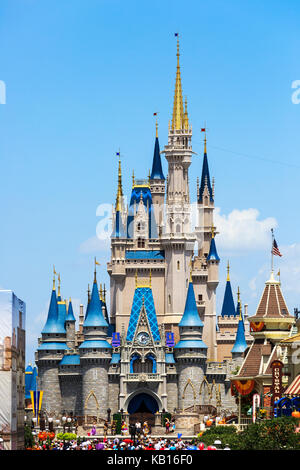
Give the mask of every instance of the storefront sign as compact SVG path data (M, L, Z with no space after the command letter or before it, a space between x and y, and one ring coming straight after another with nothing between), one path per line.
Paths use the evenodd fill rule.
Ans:
M276 360L271 363L272 373L272 385L271 389L272 397L271 402L273 409L274 407L274 403L279 400L282 396L282 372L283 364L280 360Z

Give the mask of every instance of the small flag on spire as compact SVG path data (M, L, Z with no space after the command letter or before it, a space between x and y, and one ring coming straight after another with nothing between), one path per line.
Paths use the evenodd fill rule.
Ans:
M175 33L175 37L178 37L179 34L177 33Z
M116 152L116 155L119 156L120 156L120 152Z
M206 128L201 128L201 132L205 132L206 130Z
M282 255L279 250L275 238L273 239L272 254L278 256L280 256L281 258Z
M157 112L156 112L152 114L154 115L152 116L157 116Z

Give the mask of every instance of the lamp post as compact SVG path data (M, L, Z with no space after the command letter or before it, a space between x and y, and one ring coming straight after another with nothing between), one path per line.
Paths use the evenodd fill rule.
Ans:
M65 433L66 420L67 420L66 416L63 416L61 419L63 427L63 432Z
M111 409L109 407L107 410L107 421L110 422Z
M214 446L218 449L220 450L221 448L222 443L220 439L216 439L214 442Z

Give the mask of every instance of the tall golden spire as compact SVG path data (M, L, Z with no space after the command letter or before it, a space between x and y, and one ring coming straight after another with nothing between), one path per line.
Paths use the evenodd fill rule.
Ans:
M184 117L183 104L182 93L181 78L179 58L180 55L179 50L179 35L180 34L176 33L177 39L177 67L175 87L174 100L173 110L172 125L172 130L183 129L184 125Z
M122 199L123 194L122 185L122 176L121 165L120 152L117 152L117 156L119 156L118 178L118 185L116 203L116 211L121 211Z
M53 264L53 290L55 290L55 275L57 274L55 270L55 266Z
M242 320L242 308L240 298L240 291L238 286L237 299L238 297L237 304L238 302L239 316L239 320Z

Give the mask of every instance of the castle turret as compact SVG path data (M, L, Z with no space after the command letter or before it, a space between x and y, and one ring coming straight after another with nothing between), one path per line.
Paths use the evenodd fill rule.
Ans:
M84 407L84 412L89 415L99 415L105 418L108 405L108 370L111 357L112 348L107 339L107 334L108 324L103 315L102 308L102 304L99 297L96 275L96 266L95 271L94 280L90 302L88 304L85 319L83 325L83 330L84 340L79 347L81 368L82 372L82 395Z
M150 186L152 197L156 223L158 227L162 227L164 212L165 183L165 178L163 173L160 153L160 149L158 135L158 126L156 121L156 134L153 159L152 168L150 179Z
M178 327L181 315L184 309L184 296L182 296L182 289L187 289L188 285L190 259L194 250L195 238L191 228L191 215L189 181L188 173L193 153L191 142L192 130L188 120L187 107L184 111L182 94L181 75L179 57L179 42L177 33L177 66L172 117L172 122L169 127L168 142L163 152L168 163L168 173L166 203L166 214L164 232L161 237L161 242L165 252L166 264L168 268L165 280L165 324L169 324L168 328Z
M190 279L187 295L185 307L183 315L179 325L180 340L175 346L174 350L178 373L178 386L179 408L183 409L188 407L194 405L197 398L196 389L203 380L207 350L207 346L202 340L202 335L203 323L200 318L197 309L193 285Z
M238 296L237 312L239 315L239 319L237 328L236 339L233 347L231 351L232 357L234 359L241 358L243 357L245 352L248 347L245 337L245 328L242 313L242 307L241 302L239 297Z
M68 310L65 322L66 327L66 331L67 345L70 349L74 349L75 345L75 325L76 321L74 316L71 298L70 297L68 308Z
M42 331L42 336L37 349L37 363L39 374L39 381L40 389L44 391L43 402L43 406L47 411L59 413L61 410L61 394L58 370L58 365L62 358L65 351L69 349L66 343L66 331L59 312L55 286L55 279L53 279L53 285L46 324Z
M211 239L209 251L207 258L206 257L208 275L207 280L207 292L208 296L207 303L205 307L203 337L205 342L208 346L208 359L214 362L217 358L216 327L216 289L219 283L218 270L220 259L218 255L215 240L215 231L212 225L211 232Z

